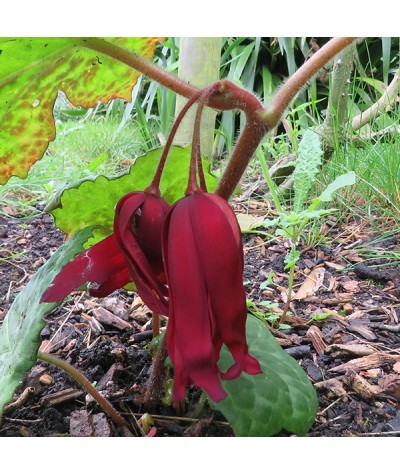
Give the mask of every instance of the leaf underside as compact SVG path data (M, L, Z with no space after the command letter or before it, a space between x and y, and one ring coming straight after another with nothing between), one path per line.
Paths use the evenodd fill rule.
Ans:
M0 38L0 184L4 184L13 174L24 179L31 165L42 157L49 144L55 137L55 127L53 115L53 107L59 90L63 91L74 106L94 107L98 101L105 103L117 97L130 101L132 89L140 73L119 61L85 46L85 38L21 38ZM128 38L106 38L109 44L118 46L147 58L153 57L156 43L163 38Z
M272 436L284 430L299 436L306 435L315 419L318 401L315 390L299 364L283 350L264 324L253 316L249 316L247 320L247 340L249 344L249 352L259 360L264 374L256 375L248 375L244 373L237 379L221 382L228 395L225 400L218 403L210 401L210 405L224 415L230 424L236 436ZM219 365L224 372L232 364L233 360L227 348L223 347Z
M83 250L83 245L92 233L92 228L84 230L64 243L39 270L15 299L0 328L0 417L4 406L11 400L16 389L23 381L27 373L36 362L38 349L40 345L40 333L44 325L42 317L50 312L60 304L56 303L39 303L41 296L64 265Z

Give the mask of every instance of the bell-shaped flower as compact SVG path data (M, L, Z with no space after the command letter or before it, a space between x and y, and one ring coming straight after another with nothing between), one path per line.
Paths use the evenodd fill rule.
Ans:
M132 192L124 196L117 204L114 222L114 234L106 238L84 251L63 267L41 298L42 303L62 300L75 289L87 282L97 284L88 288L91 296L103 297L133 281L143 301L153 312L168 315L168 294L162 260L161 241L161 234L163 221L170 208L163 199L144 192Z
M163 230L163 252L165 269L169 291L169 320L167 334L168 353L174 366L174 400L185 400L185 389L189 384L193 384L205 390L214 402L226 398L226 393L221 384L220 379L235 379L244 371L249 374L257 374L262 372L259 362L248 353L245 331L247 312L245 291L243 285L243 251L240 229L235 215L229 204L221 197L207 193L194 193L178 201L171 209L166 219ZM217 365L222 344L226 344L235 360L234 364L226 373L222 373Z

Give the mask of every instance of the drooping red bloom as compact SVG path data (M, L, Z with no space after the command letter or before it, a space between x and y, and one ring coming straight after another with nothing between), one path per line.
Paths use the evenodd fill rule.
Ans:
M88 281L97 284L96 288L90 288L89 292L92 296L103 297L131 281L135 283L139 294L144 302L153 312L168 315L168 304L166 283L162 260L161 243L161 232L164 219L170 207L163 199L143 192L132 192L124 196L117 204L114 222L114 234L94 245L77 256L63 268L43 295L40 301L44 302L61 301L75 289Z
M174 366L175 377L174 384L174 400L184 400L186 386L192 383L204 389L214 401L220 401L227 396L221 385L220 379L235 379L244 371L250 374L258 374L262 371L257 360L248 353L245 332L245 326L247 315L245 291L243 285L243 252L240 229L235 214L227 202L219 196L207 193L194 193L180 200L171 209L166 219L163 230L163 252L165 269L169 291L169 320L167 334L168 353ZM225 373L220 372L217 364L223 342L227 345L235 361L234 365Z

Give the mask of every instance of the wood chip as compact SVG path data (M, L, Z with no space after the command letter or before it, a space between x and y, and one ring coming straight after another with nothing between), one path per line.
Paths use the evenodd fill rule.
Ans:
M370 355L376 352L374 348L370 346L362 344L331 344L325 348L325 354L331 354L335 357L340 356L353 356L362 357Z
M358 374L354 371L349 371L345 376L343 380L344 384L350 389L356 392L362 399L366 400L371 399L377 396L381 392L381 388L375 385L371 385L367 380Z
M308 330L306 334L308 338L310 338L312 344L318 354L319 355L323 354L327 346L323 339L323 336L321 331L317 326L313 325L308 329Z
M103 376L98 383L96 387L96 389L100 391L101 390L105 389L108 384L116 378L118 374L122 371L123 371L123 367L122 364L118 363L114 363Z
M121 318L115 315L104 308L100 307L92 310L93 315L100 323L104 325L108 325L116 328L120 330L127 330L132 329L132 325Z
M324 263L327 267L332 268L336 270L341 270L345 269L345 266L332 262L325 261Z
M69 388L49 395L43 396L40 401L41 404L54 406L63 403L67 401L81 397L85 392L81 390L77 390L73 388Z
M346 363L342 364L328 370L330 372L345 372L353 370L356 371L365 370L373 368L377 368L387 364L393 364L400 361L400 355L391 355L387 353L381 352L375 352L375 353L364 357L355 359Z
M396 373L400 373L400 361L398 362L397 362L393 365L393 369Z
M360 334L362 337L369 341L373 341L377 340L377 336L370 328L371 323L370 323L369 319L363 319L361 320L354 320L348 321L350 322L344 326L346 326L346 330Z
M346 391L343 386L342 382L336 378L332 378L327 380L319 382L314 384L314 387L317 389L326 391L328 399L335 399L339 398L345 402L349 399Z
M46 373L41 376L40 376L39 380L42 384L47 385L49 385L53 383L53 378L50 374Z
M84 409L82 410L76 410L71 413L70 422L70 435L77 437L91 437L93 434L93 429L91 419L87 411Z
M111 428L109 423L104 413L97 413L99 414L95 414L92 416L93 432L93 436L98 437L110 437L111 435Z
M350 293L356 293L360 291L359 284L357 281L351 280L350 281L342 282L341 281L341 285L344 289L345 290Z
M127 321L129 317L129 313L128 309L127 309L124 301L117 297L107 297L103 299L102 303L102 307L111 312L118 317L123 319L123 320Z

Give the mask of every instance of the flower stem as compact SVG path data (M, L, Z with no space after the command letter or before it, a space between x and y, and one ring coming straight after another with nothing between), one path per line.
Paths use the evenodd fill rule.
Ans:
M167 335L166 332L160 342L158 350L153 360L151 372L148 382L144 399L144 405L149 411L161 398L164 387L166 372L165 362L168 355L167 348Z
M55 356L47 353L38 352L38 359L48 362L60 368L66 372L80 384L81 384L88 393L91 394L96 401L102 408L118 426L127 426L126 422L110 403L97 391L86 377L79 371L71 365Z
M225 89L221 82L219 81L204 89L197 102L199 102L195 117L192 144L191 158L189 174L188 186L185 194L187 195L198 192L207 190L202 164L200 144L200 134L202 113L204 109L204 107L212 97L218 93L224 93ZM197 182L197 181L197 173L199 177L200 189Z
M160 315L156 313L153 312L152 324L153 338L157 337L159 335L160 331Z
M173 140L175 136L179 126L183 118L192 105L201 97L203 91L198 91L192 96L182 109L174 123L168 138L161 157L155 174L152 183L147 187L145 191L152 194L156 196L160 196L159 186L162 174L168 154L172 145Z

